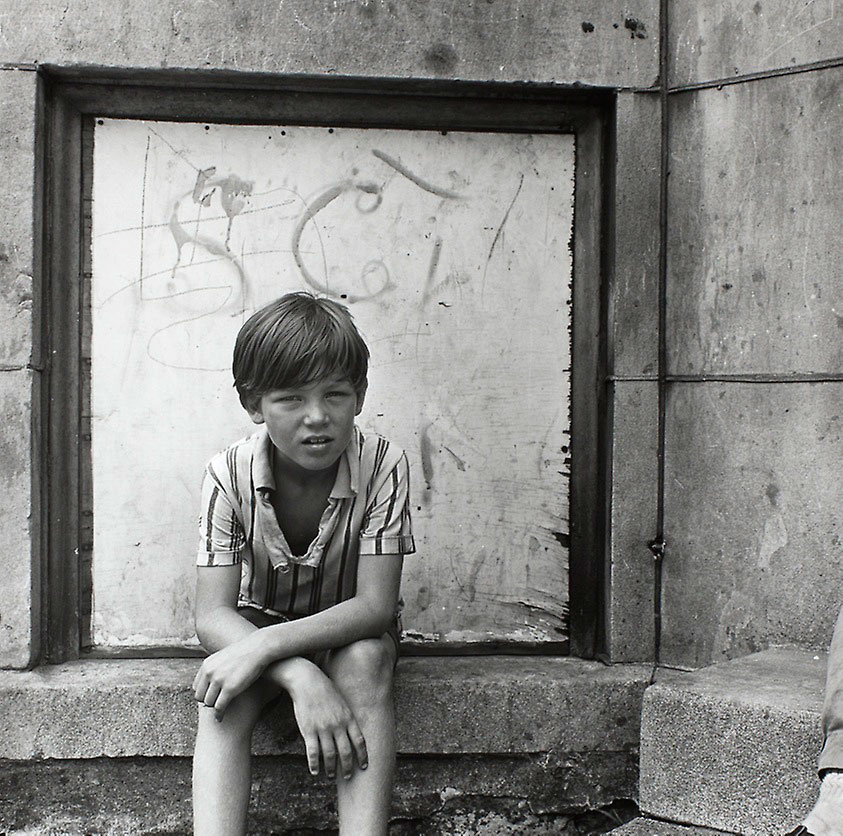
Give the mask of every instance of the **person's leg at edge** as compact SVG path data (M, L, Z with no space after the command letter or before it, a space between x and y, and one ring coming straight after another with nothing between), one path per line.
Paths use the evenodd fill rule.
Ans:
M822 783L819 797L815 806L803 822L804 827L815 836L843 836L843 609L840 609L828 657L823 715L823 726L825 741L818 765Z
M395 771L396 742L392 685L397 652L395 641L387 634L378 639L362 640L331 652L327 662L327 673L347 702L358 723L365 738L368 755L368 767L364 770L355 765L351 778L346 779L339 774L337 779L340 834L351 836L380 836L387 833Z
M193 797L194 833L198 836L237 836L246 832L246 823L251 784L251 741L253 729L264 706L278 694L278 689L266 683L258 683L236 698L227 709L221 721L216 721L213 709L200 704L198 708L198 726L193 765Z

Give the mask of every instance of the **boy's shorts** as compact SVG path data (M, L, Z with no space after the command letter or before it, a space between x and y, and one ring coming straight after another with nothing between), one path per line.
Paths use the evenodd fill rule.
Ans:
M282 615L271 614L253 607L243 606L238 607L238 613L251 623L259 628L292 621L303 616L292 618ZM393 621L385 634L390 638L394 645L396 663L400 652L400 644L401 628L398 614ZM330 651L325 650L306 655L308 659L324 670L325 665Z

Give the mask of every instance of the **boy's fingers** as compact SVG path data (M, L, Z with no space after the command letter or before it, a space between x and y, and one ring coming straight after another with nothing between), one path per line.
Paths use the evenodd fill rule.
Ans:
M214 683L210 683L207 688L204 695L201 700L207 707L214 707L218 701L220 690L219 686Z
M313 735L303 736L305 745L309 773L314 776L318 774L319 770L319 740Z
M215 715L217 720L221 720L224 713L230 703L232 698L230 694L224 690L219 692L218 696L214 704Z
M195 676L192 687L197 701L203 701L208 685L208 683L202 673L201 669Z
M330 778L334 778L336 773L336 750L332 737L326 735L320 736L319 740L322 753L322 758L324 765L326 775Z
M365 739L356 721L352 720L349 724L348 729L348 736L354 749L360 769L365 769L368 765L368 754Z
M339 762L340 772L345 779L351 778L353 767L353 757L352 748L348 736L344 730L336 735L336 745Z

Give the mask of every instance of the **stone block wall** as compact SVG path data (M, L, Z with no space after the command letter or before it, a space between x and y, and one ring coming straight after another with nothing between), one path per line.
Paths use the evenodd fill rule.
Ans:
M606 242L606 382L607 554L593 557L606 568L605 647L614 662L651 659L654 645L652 560L646 542L655 534L658 503L658 318L661 247L666 248L666 382L664 502L667 547L663 592L663 661L694 667L780 642L823 645L829 637L843 578L839 533L840 481L833 463L841 458L840 241L835 222L841 211L841 24L832 0L794 7L783 0L760 0L751 7L727 0L702 5L685 0L667 2L668 211L664 230L659 217L662 104L658 95L661 13L657 0L564 3L560 0L401 4L383 0L352 0L223 6L162 0L147 4L7 0L0 25L0 152L4 185L0 193L0 403L0 471L6 499L0 512L4 584L0 588L0 666L22 669L39 660L41 581L40 471L33 466L40 443L38 394L46 366L41 353L48 314L39 293L42 218L40 122L42 74L99 71L125 79L140 71L255 74L540 84L572 89L609 88L616 94L610 142L614 167Z

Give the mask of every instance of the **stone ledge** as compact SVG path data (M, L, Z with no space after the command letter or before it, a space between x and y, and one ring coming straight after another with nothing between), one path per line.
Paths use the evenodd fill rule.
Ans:
M827 655L799 649L773 649L690 673L660 672L656 684L647 690L643 703L639 792L641 812L672 821L746 834L783 833L798 822L814 803L819 786L815 769L822 742L821 713Z
M485 657L401 658L398 666L396 694L399 754L523 754L549 752L636 752L639 741L641 703L651 669L644 665L607 665L568 658ZM24 672L0 671L0 759L20 760L190 756L193 749L196 707L188 689L199 663L198 659L154 659L146 660L86 660ZM291 715L282 705L270 712L257 729L253 749L258 756L299 753L298 736Z

